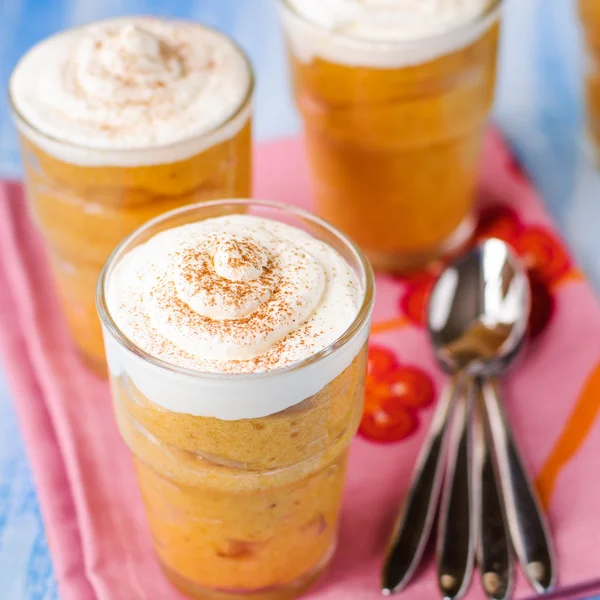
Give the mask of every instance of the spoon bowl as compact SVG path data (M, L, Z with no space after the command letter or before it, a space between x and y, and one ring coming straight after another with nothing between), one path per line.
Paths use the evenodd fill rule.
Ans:
M438 362L446 372L453 373L466 370L472 376L483 376L504 370L521 348L525 339L530 310L530 291L527 276L518 259L507 245L499 239L491 238L483 242L447 268L438 280L431 294L428 310L428 326L430 336Z

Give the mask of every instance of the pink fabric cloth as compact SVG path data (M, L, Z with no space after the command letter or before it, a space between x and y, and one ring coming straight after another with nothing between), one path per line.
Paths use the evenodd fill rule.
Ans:
M123 600L180 598L163 577L155 561L129 454L115 427L107 384L83 368L69 339L59 308L39 237L28 219L19 184L0 185L0 347L41 503L62 599L67 600ZM561 597L579 597L600 585L600 484L597 476L600 459L600 430L595 419L600 403L591 392L600 390L595 374L600 358L600 307L587 283L571 268L571 275L553 288L554 312L544 331L534 341L521 368L506 383L506 401L518 440L532 472L554 472L556 477L545 476L544 482L557 480L552 493L547 493L551 523L558 549ZM360 437L353 445L344 505L339 548L328 574L309 597L319 600L374 600L379 598L378 574L390 525L408 485L410 473L432 410L431 406L418 412L419 426L404 441L382 445ZM408 293L415 283L378 275L378 296L374 323L401 319L398 326L374 335L373 344L394 353L400 362L417 366L429 375L438 390L443 381L430 355L424 330L406 310ZM516 209L523 227L552 229L537 195L513 164L500 139L491 137L486 147L482 189L484 202L500 202ZM307 206L310 195L302 143L291 139L259 145L256 154L256 196ZM437 598L436 584L428 567L404 594L411 598ZM521 576L516 597L532 596ZM482 597L475 580L469 598Z

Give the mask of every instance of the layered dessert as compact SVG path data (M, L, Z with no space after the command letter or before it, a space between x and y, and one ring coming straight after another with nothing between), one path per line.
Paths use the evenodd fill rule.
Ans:
M313 175L316 207L320 214L353 237L364 248L375 267L401 271L420 266L439 255L459 248L472 233L477 171L483 136L494 94L501 0L279 0L289 51L295 100L304 122L308 153Z
M600 4L595 0L578 0L580 19L584 34L586 50L585 91L585 96L587 116L587 135L588 149L593 160L600 166Z
M348 447L361 418L366 364L366 346L373 295L372 272L359 250L334 230L298 211L256 202L222 202L175 213L156 220L124 243L106 266L100 281L99 311L104 325L115 410L120 431L132 452L157 555L167 576L182 591L196 598L292 598L303 590L323 571L334 552Z
M10 80L10 95L14 118L20 133L27 188L33 215L42 230L71 333L88 363L100 372L105 368L101 331L95 309L95 286L100 269L114 247L134 229L152 217L179 206L222 197L247 196L250 191L250 147L252 72L245 55L233 42L221 34L199 24L142 17L104 21L56 34L33 47L19 62Z

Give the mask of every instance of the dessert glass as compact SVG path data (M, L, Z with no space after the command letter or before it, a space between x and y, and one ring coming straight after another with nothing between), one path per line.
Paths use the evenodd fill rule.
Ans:
M86 147L47 135L26 119L15 99L11 96L12 114L20 135L25 182L32 215L43 236L63 309L71 334L85 362L99 374L106 374L106 368L101 329L95 306L95 289L100 270L115 246L137 227L155 216L181 206L222 197L249 196L251 189L251 108L254 84L251 65L242 50L223 36L227 44L234 45L248 67L249 83L242 102L227 118L205 133L166 145L132 149Z
M292 0L278 0L289 51L294 96L303 120L317 212L359 242L376 268L401 272L423 265L441 255L457 250L469 239L474 227L473 213L480 153L494 94L501 0L494 0L478 18L443 34L413 41L370 40L326 29L295 10Z
M585 80L585 99L587 118L586 145L590 157L596 165L600 165L600 4L594 0L578 0L579 16L584 35L586 59Z
M139 228L116 249L101 273L96 299L103 326L116 417L122 436L132 452L155 549L165 574L177 588L195 598L257 598L268 600L294 597L308 587L327 565L335 549L338 521L349 444L357 429L362 411L368 330L374 298L373 272L362 253L349 239L319 219L299 209L265 202L236 200L210 202L170 212ZM213 374L173 366L144 352L123 335L111 316L106 300L115 268L126 254L162 230L234 212L243 212L297 226L336 249L355 272L363 292L359 312L347 330L332 345L288 367L259 373L241 374ZM288 408L270 415L232 420L176 412L165 408L161 396L170 403L197 398L234 406L257 399L285 398Z

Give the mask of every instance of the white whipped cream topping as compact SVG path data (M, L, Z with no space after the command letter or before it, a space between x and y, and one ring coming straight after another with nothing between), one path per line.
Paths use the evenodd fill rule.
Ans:
M172 364L201 371L227 373L247 373L281 368L317 352L338 338L351 324L360 307L361 291L356 276L346 261L330 246L301 230L279 222L246 215L231 215L196 222L161 232L126 255L117 266L109 284L107 302L115 323L132 342L149 354Z
M289 366L318 352L332 343L346 331L358 314L364 293L357 276L343 257L329 245L290 225L249 215L232 215L209 219L162 231L124 256L114 269L106 286L107 308L115 323L130 341L147 353L171 364L199 371L197 380L166 372L123 350L106 336L109 365L114 376L123 372L154 402L170 410L225 419L251 418L275 413L301 401L317 392L350 364L366 340L368 327L340 352L324 359L305 371L286 373L279 382L253 380L201 379L202 372L235 374L266 373Z
M252 82L250 67L243 53L225 36L200 24L147 17L131 17L104 21L59 33L34 46L19 62L10 80L10 93L14 106L25 122L16 121L23 131L50 154L73 164L135 166L145 164L160 164L182 160L235 135L248 120L250 107L244 107Z
M282 11L284 26L293 52L302 62L309 62L316 56L332 62L353 66L365 66L377 68L395 68L420 64L466 46L478 38L497 17L497 10L486 12L497 0L281 0L281 4L289 4Z

